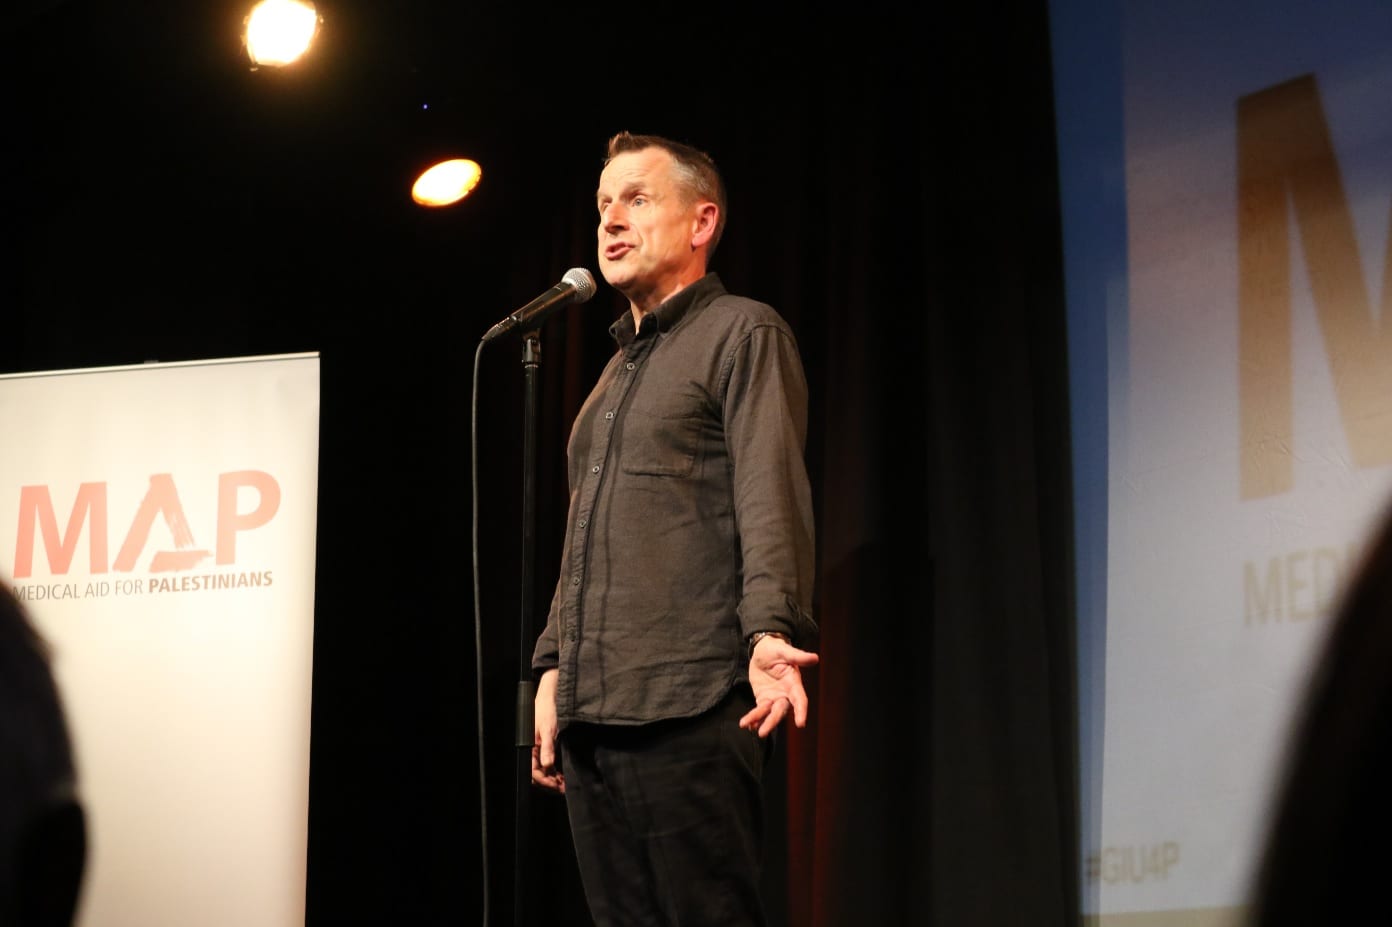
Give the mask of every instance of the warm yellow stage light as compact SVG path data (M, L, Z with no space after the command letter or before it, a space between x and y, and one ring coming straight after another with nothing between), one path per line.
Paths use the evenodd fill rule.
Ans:
M481 180L481 167L475 161L467 159L452 159L435 164L421 174L412 186L412 198L416 203L427 206L444 206L456 202L469 194Z
M248 53L254 65L283 65L295 61L307 50L314 37L319 21L314 5L300 0L261 0L248 16L245 40Z

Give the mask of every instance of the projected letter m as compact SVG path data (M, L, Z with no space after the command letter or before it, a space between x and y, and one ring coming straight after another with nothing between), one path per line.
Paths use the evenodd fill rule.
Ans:
M1392 463L1392 311L1392 235L1385 262L1380 319L1375 317L1364 281L1352 218L1314 77L1307 75L1238 99L1237 110L1239 291L1240 490L1243 500L1269 496L1293 489L1293 411L1290 216L1295 216L1340 417L1354 466L1365 467Z

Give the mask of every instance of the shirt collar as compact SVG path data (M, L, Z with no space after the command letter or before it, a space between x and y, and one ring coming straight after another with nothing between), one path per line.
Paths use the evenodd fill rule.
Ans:
M703 306L726 292L722 282L716 272L709 272L701 278L683 289L651 311L645 318L655 318L658 331L670 331L690 312ZM629 345L638 335L631 311L626 311L609 327L609 332L621 347Z

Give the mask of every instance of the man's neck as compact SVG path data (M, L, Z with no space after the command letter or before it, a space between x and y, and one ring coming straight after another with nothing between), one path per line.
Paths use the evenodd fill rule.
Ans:
M673 285L660 289L655 289L636 298L630 296L630 308L635 324L635 330L640 329L644 317L651 312L706 275L705 267L695 268L680 276Z

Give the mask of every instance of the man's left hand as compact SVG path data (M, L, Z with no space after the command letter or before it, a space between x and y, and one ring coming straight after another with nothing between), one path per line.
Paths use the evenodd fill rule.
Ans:
M808 699L801 679L801 668L816 665L820 657L815 653L801 650L777 637L765 636L756 643L749 665L749 679L756 702L755 707L741 718L740 727L757 732L761 738L774 731L791 709L794 723L799 729L805 726L808 713Z

